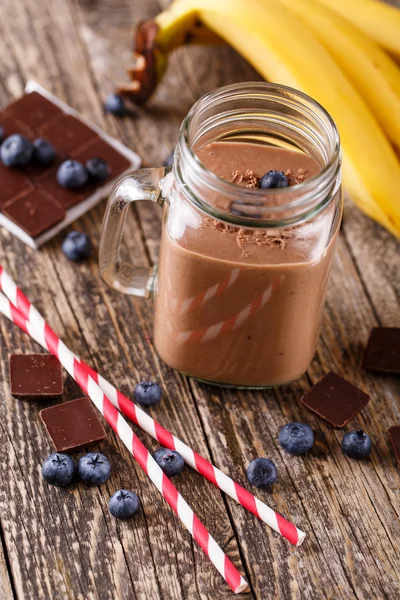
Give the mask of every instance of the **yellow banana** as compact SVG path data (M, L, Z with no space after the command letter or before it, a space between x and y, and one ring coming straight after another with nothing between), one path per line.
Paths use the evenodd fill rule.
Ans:
M274 0L176 0L149 25L150 33L142 45L145 51L138 57L145 61L153 44L153 50L165 58L170 49L181 43L199 26L199 21L224 39L241 53L267 79L302 90L321 103L331 113L337 124L341 135L344 159L343 167L344 183L356 203L369 215L396 235L400 237L400 165L393 149L367 105L320 41L299 18ZM143 80L135 81L143 98L148 97L158 81L159 74L154 75L147 88Z
M239 51L265 78L303 90L327 108L334 118L341 134L344 158L344 182L353 198L365 212L383 225L393 233L400 237L400 165L393 150L368 107L322 45L293 14L285 10L273 0L179 0L175 0L167 11L158 17L161 40L163 35L162 31L169 32L176 22L189 21L194 15ZM268 22L268 32L264 27Z
M293 12L305 23L324 45L370 107L389 138L400 149L400 69L394 61L373 41L336 13L326 8L316 0L278 0L281 4Z
M375 40L381 45L400 57L400 10L393 6L386 4L380 0L318 0L350 21L359 29Z

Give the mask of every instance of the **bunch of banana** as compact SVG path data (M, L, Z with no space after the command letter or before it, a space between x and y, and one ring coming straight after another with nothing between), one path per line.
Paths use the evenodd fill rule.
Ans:
M174 48L187 43L220 43L221 38L242 54L266 79L302 90L322 104L334 118L340 131L343 151L343 171L344 183L352 198L366 214L400 238L400 160L395 151L400 149L400 68L387 51L400 55L400 11L377 0L174 0L169 8L152 20L139 25L136 36L135 65L129 72L132 81L120 87L119 91L130 96L136 102L144 102L154 90L166 67L168 55Z

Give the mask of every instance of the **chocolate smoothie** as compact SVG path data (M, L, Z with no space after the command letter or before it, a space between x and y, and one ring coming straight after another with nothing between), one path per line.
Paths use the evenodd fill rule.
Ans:
M177 192L172 198L169 210L173 212L167 220L161 243L154 331L156 350L166 363L182 372L199 379L240 386L267 386L287 383L297 378L307 369L315 350L321 315L337 232L330 234L333 206L305 224L283 229L241 229L213 219L192 207ZM285 171L291 185L299 183L319 172L320 167L313 158L301 152L246 142L214 142L198 150L198 157L207 168L226 180L248 188L258 186L259 178L271 169Z

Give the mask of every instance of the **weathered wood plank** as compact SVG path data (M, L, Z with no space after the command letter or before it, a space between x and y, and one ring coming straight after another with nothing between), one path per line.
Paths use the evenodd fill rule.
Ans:
M0 491L5 537L19 597L49 598L55 588L59 598L114 598L117 592L119 598L183 598L212 597L217 589L223 598L229 591L215 570L179 523L153 486L111 434L104 450L113 460L115 474L110 483L96 491L77 488L72 492L49 489L41 480L38 467L50 449L39 423L37 407L14 402L9 395L6 363L3 359L2 405L7 425L4 434L10 470L14 465L26 465L24 478L20 470ZM46 316L69 345L131 393L135 381L146 376L159 376L169 393L163 407L166 423L182 419L179 433L207 454L204 438L186 382L178 376L154 365L154 350L145 341L149 318L145 311L106 289L100 280L95 259L82 269L68 263L60 254L60 238L39 253L30 252L6 233L1 240L0 258L19 282L23 282ZM107 126L86 59L85 51L72 5L48 1L39 6L25 1L23 9L10 3L6 6L4 22L14 24L3 33L14 53L14 59L21 71L20 77L16 75L14 62L3 66L3 100L23 89L23 79L33 76L94 121ZM220 493L193 473L177 484L218 540L227 550L234 561L240 563L237 546ZM122 486L135 489L142 498L144 511L133 524L117 524L108 514L106 507L110 493ZM12 351L28 351L36 346L2 320L1 331L4 337L2 352L4 358ZM103 208L97 208L79 222L79 226L90 233L93 240L98 240ZM145 265L146 261L142 238L133 214L131 220L132 232L130 248ZM144 133L130 131L136 124L117 124L126 130L124 135L110 124L116 121L109 119L108 128L122 138L144 137ZM26 63L24 59L24 39L28 32L35 37L34 57ZM80 394L75 385L69 381L66 396L69 400ZM20 499L7 511L6 498L18 494ZM20 529L16 511L22 511L25 529ZM27 252L28 260L21 265L21 252ZM60 39L68 40L67 44L57 44ZM26 442L19 442L24 431ZM114 325L115 337L109 335Z
M12 585L11 574L9 570L7 559L7 550L3 543L3 539L0 550L0 597L4 600L13 600L17 597L14 594Z
M291 386L261 393L223 391L185 380L160 362L151 343L151 305L118 295L101 283L95 259L77 268L60 255L60 237L35 254L2 230L0 237L0 260L26 289L67 344L130 394L137 378L158 378L168 393L154 415L178 435L244 484L246 464L256 456L269 455L278 465L280 479L272 495L258 491L258 496L292 519L309 534L303 548L295 550L256 519L189 470L176 484L237 565L240 561L237 542L256 597L265 600L280 598L368 598L396 598L399 593L399 477L385 434L387 426L400 421L398 380L368 376L359 369L360 358L370 327L379 322L386 325L399 325L398 247L391 237L349 205L338 249L317 354L308 374ZM7 476L0 483L0 520L18 598L101 598L225 598L230 593L143 474L111 433L104 449L115 465L114 479L100 489L52 490L42 483L38 465L51 450L38 421L38 406L12 401L7 384L7 356L11 352L37 349L24 335L0 319L1 350L0 411L0 438ZM158 165L176 143L179 123L191 104L206 91L232 81L253 79L258 76L229 48L201 49L181 49L172 59L168 74L148 107L140 110L140 119L120 121L102 114L101 101L128 66L133 23L160 10L159 2L92 0L61 3L56 0L4 0L0 28L0 86L0 103L21 93L25 79L32 76L142 154L147 165ZM350 462L340 452L341 436L303 410L298 400L303 390L330 368L338 370L371 393L372 403L351 425L366 428L375 442L371 460L364 464ZM161 215L144 204L130 215L128 250L142 266L156 260ZM306 420L319 432L315 452L303 459L286 456L277 445L277 432L285 422L295 419ZM133 524L116 523L107 513L106 503L112 492L122 486L137 490L145 508ZM76 226L98 241L104 204L81 219ZM75 384L68 380L65 399L80 395ZM8 594L9 586L0 566L0 581Z
M277 509L287 513L293 505L299 504L299 510L291 513L302 526L314 533L314 546L304 553L314 567L304 574L285 546L273 554L270 568L266 567L266 555L261 551L259 538L251 528L251 535L246 537L243 523L253 518L229 501L236 528L253 576L257 574L256 590L261 597L265 597L267 586L278 572L276 588L268 590L271 596L293 597L302 590L307 589L311 597L317 597L322 587L327 597L368 597L378 593L384 595L391 589L398 589L399 582L396 573L396 548L389 539L388 559L390 566L385 572L386 578L374 573L375 561L373 550L376 543L384 557L387 527L392 520L398 527L398 512L393 508L384 510L385 502L379 502L378 515L372 503L368 502L370 511L358 510L358 517L363 525L361 539L354 532L359 528L351 524L353 503L358 504L360 497L368 495L363 485L350 496L352 500L341 507L339 489L353 486L354 469L345 470L334 486L336 493L327 487L327 479L334 481L339 474L324 467L321 474L301 469L294 474L292 461L283 456L285 464L285 493L288 478L292 483L291 504L278 496ZM242 480L245 467L252 458L264 452L278 463L276 443L277 432L282 423L281 411L284 400L282 393L266 393L252 401L254 394L246 394L241 403L228 392L223 393L192 383L213 455L220 461L222 456L228 457L220 463L228 470L232 471L232 461L237 467L237 477ZM336 268L341 270L335 290L330 292L328 307L341 307L340 313L325 318L321 347L308 377L288 391L292 403L309 385L310 379L314 381L331 367L337 369L365 387L366 376L359 373L360 350L374 321L373 316L375 309L364 292L364 282L358 279L346 242L341 242L341 249L346 265L342 270L339 257ZM386 243L381 245L382 253L386 247L386 262L393 270L396 248L394 241L377 226L369 222L351 206L346 212L346 220L351 219L345 231L359 228L362 233L367 225L375 238L383 237ZM321 429L321 445L329 461L330 445L336 445L333 461L346 462L338 447L342 434L333 433L302 411L290 408L284 412L285 419L308 419ZM187 73L183 72L182 52L175 59L173 74L167 75L169 85L182 90L189 79L187 74L196 70L201 88L202 76L197 70L201 63L202 50L185 54L190 65ZM269 418L265 426L268 430L261 435L257 412L270 410L271 396L278 399L279 426L270 431ZM385 445L386 462L390 456L385 433L386 426L400 418L396 409L385 421L372 424ZM398 300L391 291L389 281L382 283L378 277L381 297L392 300L392 315L396 315L398 324ZM381 473L373 473L373 498L387 498ZM140 210L144 229L150 232L152 258L155 245L151 231L154 221L152 212L149 216ZM309 480L313 477L316 481L310 509L310 494L295 485L295 481ZM227 81L254 78L253 73L248 69L246 74L228 75ZM371 544L369 526L371 515L375 522L376 540ZM165 103L161 85L152 103ZM364 560L362 569L352 557L353 552ZM370 377L373 394L383 393ZM352 368L342 369L343 359L349 359ZM274 453L263 441L273 438ZM380 509L386 513L387 523L381 523ZM213 49L214 57L228 51ZM391 475L396 476L396 470L391 462ZM364 542L371 551L365 556ZM326 515L326 523L321 521L320 515ZM371 425L360 423L372 432ZM371 248L369 258L373 257L375 248ZM328 351L325 337L330 338ZM358 347L353 348L354 340L358 340ZM323 359L317 360L325 348ZM290 560L290 569L283 568ZM342 286L348 278L352 283ZM376 259L372 262L377 268L379 264ZM310 579L311 572L319 574ZM351 317L351 336L348 328ZM337 348L336 357L330 355ZM232 412L236 417L232 425ZM338 332L338 323L343 323ZM360 316L360 303L363 309Z

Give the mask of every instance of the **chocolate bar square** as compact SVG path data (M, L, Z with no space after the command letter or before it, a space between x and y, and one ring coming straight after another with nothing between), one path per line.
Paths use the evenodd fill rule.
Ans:
M50 196L66 209L70 208L75 205L81 202L91 195L95 189L95 185L90 183L82 187L75 189L71 189L61 186L56 179L57 169L53 169L42 176L37 178L36 180L39 187L42 191Z
M18 169L8 168L0 164L0 209L9 201L34 188L32 184L26 177L24 177Z
M57 451L61 452L76 451L103 440L106 436L103 426L99 419L90 399L86 397L78 399L47 408L39 412L41 419Z
M61 221L65 218L65 212L62 206L36 188L33 189L14 200L12 200L2 207L3 214L10 219L33 238L38 236L46 231Z
M307 408L331 424L334 428L342 428L366 406L369 400L369 396L361 390L346 380L335 373L330 372L312 387L301 399L302 404Z
M62 113L61 109L37 92L32 92L25 95L11 104L6 108L5 112L20 120L29 127L37 134L40 127Z
M83 148L71 154L73 158L84 164L91 158L101 158L105 160L109 166L111 172L109 177L105 181L112 179L126 171L131 164L129 160L118 152L115 148L100 138L96 138L90 142Z
M78 119L71 115L63 113L39 129L39 135L48 141L53 144L60 156L64 158L71 155L71 153L76 151L87 144L93 138L98 137L95 131Z
M363 368L367 371L384 374L389 374L400 375L400 328L388 328L380 327L372 329L365 351L363 361Z
M61 363L53 355L39 354L21 355L15 354L10 356L10 386L12 396L19 399L46 399L56 397L61 397L63 390L63 379Z
M34 135L33 131L25 124L12 116L12 115L6 112L0 112L0 127L2 127L4 131L4 139L14 134L19 134L23 135L29 139L31 139Z

